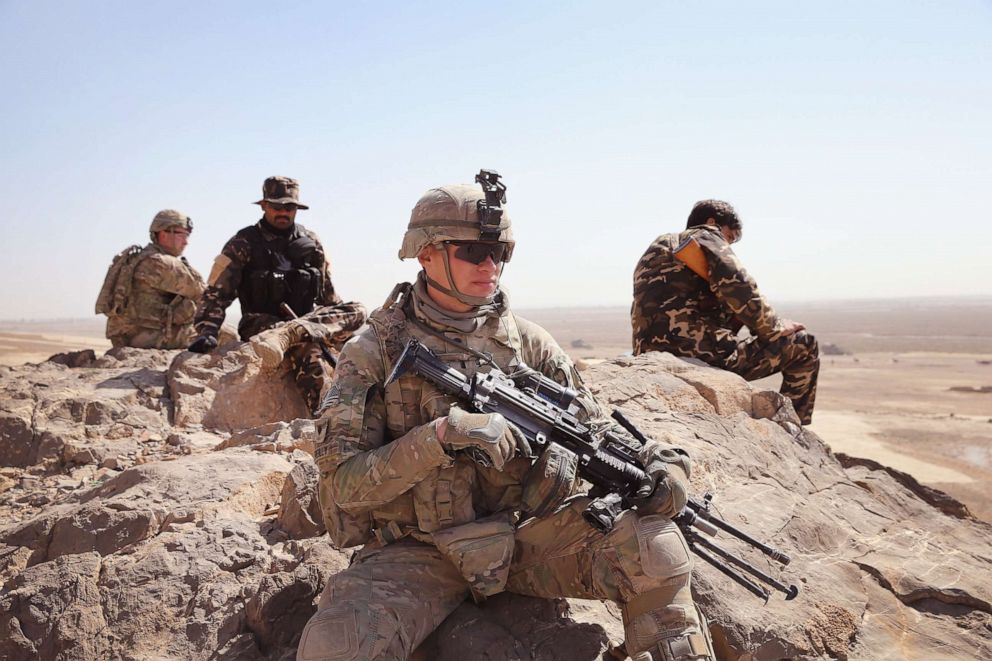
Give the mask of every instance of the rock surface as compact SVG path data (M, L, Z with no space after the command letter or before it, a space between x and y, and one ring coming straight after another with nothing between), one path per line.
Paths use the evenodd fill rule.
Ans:
M271 372L264 370L260 359L250 343L234 343L205 355L183 352L179 353L168 369L168 383L174 406L174 423L179 427L197 425L210 429L230 432L274 421L309 417L303 398L285 366Z
M103 357L66 355L39 365L0 369L0 659L293 659L296 642L327 577L347 566L348 554L329 547L315 498L314 428L288 375L264 372L249 346L236 343L211 356L114 348ZM714 511L722 518L793 557L785 569L722 534L715 541L802 591L792 602L776 594L766 604L701 560L694 571L694 592L709 620L720 659L838 658L865 659L992 658L991 526L976 520L955 500L878 464L833 455L821 439L799 427L790 403L773 392L756 390L734 375L660 353L599 364L583 374L602 402L620 408L649 435L672 439L693 453L693 491L713 493ZM416 659L596 659L623 639L618 607L597 602L535 599L505 593L480 605L465 603L420 647Z

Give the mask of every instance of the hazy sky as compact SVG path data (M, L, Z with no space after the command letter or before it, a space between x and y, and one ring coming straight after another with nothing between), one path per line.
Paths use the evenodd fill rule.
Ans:
M186 256L205 276L225 240L257 218L261 181L271 173L297 177L310 209L297 218L319 233L332 259L335 284L344 297L378 306L396 281L412 277L416 266L395 257L412 205L428 187L471 180L481 166L504 173L519 246L503 278L517 307L629 303L633 265L656 235L682 228L693 201L710 196L730 200L745 220L744 240L735 248L772 302L836 298L992 293L992 7L989 1L807 2L485 2L415 3L243 2L60 2L0 0L0 192L6 205L0 256L0 318L88 316L111 256L128 244L147 242L147 226L157 210L173 206L192 216L196 227Z

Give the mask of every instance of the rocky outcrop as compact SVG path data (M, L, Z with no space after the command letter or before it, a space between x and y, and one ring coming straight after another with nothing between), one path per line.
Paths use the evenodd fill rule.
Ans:
M174 405L174 424L180 427L201 425L205 428L228 432L240 430L274 421L309 417L302 397L285 365L274 371L264 371L261 360L250 343L234 343L205 355L183 352L176 356L168 370L168 382Z
M705 563L696 563L694 592L707 615L723 658L834 658L879 659L926 658L986 658L992 651L992 586L987 549L992 537L992 527L980 521L959 519L948 495L939 499L912 488L902 475L876 465L857 463L841 464L819 437L798 425L790 404L774 392L752 392L747 383L733 375L697 365L676 366L679 361L669 355L650 355L599 365L586 374L599 398L625 410L649 436L666 437L690 451L694 461L692 484L696 493L713 493L716 512L728 522L785 551L793 558L786 569L722 537L715 539L770 572L800 586L800 597L789 602L776 595L764 606ZM717 414L701 412L701 404L680 387L670 388L672 374L692 386Z
M234 344L211 356L114 348L104 356L67 356L42 364L0 370L0 659L293 659L296 641L328 577L347 566L348 554L329 547L316 501L313 422L302 418L302 401L287 374L264 372L248 345ZM714 540L802 591L792 602L775 595L766 604L702 561L694 569L694 592L709 620L720 659L841 658L861 659L992 658L992 584L988 559L992 530L946 496L875 463L835 457L821 439L800 427L790 403L773 391L756 391L736 376L661 353L601 363L583 374L602 402L620 408L647 434L677 442L694 455L692 486L697 495L712 493L715 512L725 520L788 553L793 561L784 568L723 535ZM597 602L535 599L505 593L480 605L466 603L452 614L416 653L419 659L595 659L623 638L617 607Z

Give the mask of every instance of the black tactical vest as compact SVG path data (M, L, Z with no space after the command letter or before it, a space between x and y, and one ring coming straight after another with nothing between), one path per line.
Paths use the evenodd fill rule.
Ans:
M243 271L238 290L243 314L260 313L283 317L280 307L281 303L287 303L297 315L303 315L313 310L322 289L322 278L324 258L315 241L308 236L301 225L296 224L288 235L266 240L257 224L239 231L238 235L246 240L251 248L251 257Z

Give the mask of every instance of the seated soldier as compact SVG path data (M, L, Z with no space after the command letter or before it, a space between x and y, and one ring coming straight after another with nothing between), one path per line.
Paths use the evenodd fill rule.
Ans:
M115 256L96 303L96 313L107 315L106 337L111 340L114 347L127 346L141 348L170 349L185 348L195 335L193 324L197 303L204 290L203 278L182 256L192 231L192 221L183 213L170 209L157 212L150 226L151 242L143 248L132 246Z
M691 559L684 539L671 518L685 505L689 460L683 451L656 443L645 445L639 458L648 469L636 510L623 511L608 534L593 528L581 515L590 499L578 493L573 464L534 459L520 431L499 414L471 413L413 373L387 384L387 377L409 337L420 340L453 367L469 376L501 369L506 375L525 365L579 393L580 417L603 430L609 426L565 353L544 329L514 314L498 282L515 246L498 176L486 171L478 177L485 185L452 185L430 190L415 204L399 256L417 259L422 269L413 284L400 283L363 331L346 343L318 427L316 458L321 471L319 496L330 537L339 549L364 543L350 566L330 579L300 641L297 660L405 659L469 594L478 600L505 590L540 597L572 597L615 601L623 609L627 651L638 661L713 658L707 627L690 594ZM564 485L555 498L546 497L551 484ZM546 494L536 502L525 495Z
M310 208L300 202L298 181L289 177L275 176L264 180L262 198L256 202L262 209L262 219L241 230L227 242L215 261L195 318L197 336L189 345L190 352L207 353L218 346L217 336L228 308L235 298L239 298L242 314L238 328L241 340L250 340L267 365L276 365L286 357L291 361L291 370L311 413L317 413L323 392L333 371L334 351L365 321L366 313L361 303L344 303L336 292L331 279L330 262L316 234L295 221L297 212Z
M638 263L634 273L634 289L631 316L633 331L633 351L635 355L650 351L666 351L678 356L695 358L753 381L780 372L783 376L780 392L790 399L803 425L811 423L819 365L817 340L799 323L778 317L730 247L742 237L742 224L730 203L714 200L703 200L694 204L685 232L661 235L651 244ZM745 325L751 335L740 340L736 334Z

